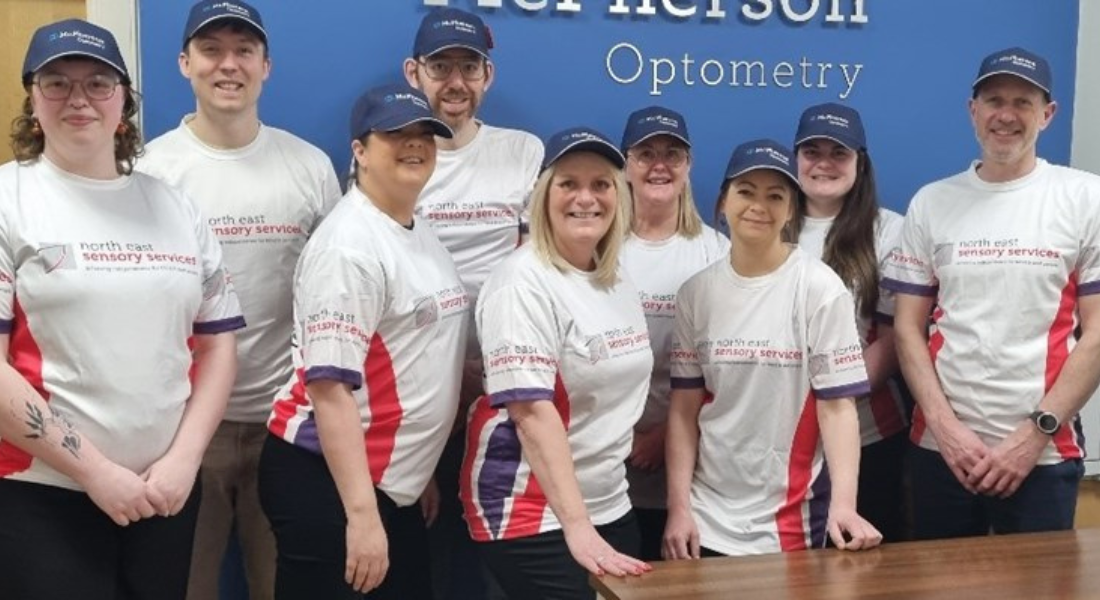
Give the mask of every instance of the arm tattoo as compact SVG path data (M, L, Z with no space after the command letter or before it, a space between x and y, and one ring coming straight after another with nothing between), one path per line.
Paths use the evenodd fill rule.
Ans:
M27 438L49 440L51 428L56 428L61 438L60 445L78 459L80 458L81 438L72 423L54 407L49 407L49 416L45 416L39 407L28 400L24 402L26 410L24 422L28 428Z

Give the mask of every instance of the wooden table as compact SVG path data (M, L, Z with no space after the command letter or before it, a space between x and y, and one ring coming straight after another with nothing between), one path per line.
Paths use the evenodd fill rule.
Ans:
M619 579L613 577L591 578L591 585L607 600L653 600L860 599L905 599L998 600L1050 598L1100 598L1100 529L1085 529L1074 531L890 544L867 552L844 552L833 549L757 556L654 563L654 571L639 577Z

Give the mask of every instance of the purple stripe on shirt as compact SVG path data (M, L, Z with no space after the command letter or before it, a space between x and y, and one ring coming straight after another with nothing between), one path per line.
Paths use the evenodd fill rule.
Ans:
M884 277L881 281L881 286L886 289L899 293L911 295L930 297L935 297L937 293L938 289L937 285L930 286L904 282Z
M824 400L851 397L855 397L870 394L870 385L868 381L864 380L859 382L840 386L818 389L814 389L814 394L817 399Z
M1078 297L1100 293L1100 281L1094 281L1092 282L1084 283L1078 285L1077 293Z
M305 383L308 384L316 380L327 380L338 381L350 385L354 391L358 389L362 386L362 374L356 371L328 365L311 367L305 371Z
M312 413L309 418L302 422L298 428L293 441L294 445L318 454L322 453L316 422Z
M828 510L831 497L831 482L828 472L828 463L823 460L821 472L811 486L811 497L809 501L809 518L811 545L812 548L824 548L826 543Z
M671 389L698 389L705 388L705 381L703 377L684 378L676 377L671 377L670 384Z
M230 318L212 321L200 322L193 323L193 334L217 334L244 328L246 325L243 315Z
M487 441L482 467L477 475L478 498L492 538L498 540L502 533L505 501L512 496L517 472L522 456L522 450L513 421L506 420L495 426Z
M490 395L490 407L497 408L509 402L522 401L553 400L554 395L554 390L543 388L514 388L494 393Z
M12 320L0 320L0 334L9 334L12 332L13 322Z

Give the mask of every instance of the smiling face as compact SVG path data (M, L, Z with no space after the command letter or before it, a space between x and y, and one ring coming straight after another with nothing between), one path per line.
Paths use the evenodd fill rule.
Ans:
M487 91L492 83L494 67L491 62L472 50L460 48L449 48L419 59L407 59L404 66L406 78L410 85L424 92L428 99L434 115L459 133L471 125ZM471 61L483 61L483 77L471 80L465 79L462 74L462 65ZM431 79L428 73L429 64L434 62L449 63L451 68L449 76L442 80Z
M414 199L426 184L434 169L436 158L436 144L432 128L426 122L418 122L392 132L375 131L370 133L366 145L357 140L352 143L352 149L360 170L360 181L370 188L384 190L387 196L404 198L411 194Z
M761 168L750 171L732 180L723 199L722 210L729 224L730 232L735 241L751 246L764 247L782 243L781 234L784 227L794 214L794 183L784 175L772 169Z
M635 200L662 205L677 203L682 196L691 168L690 156L687 146L681 141L669 135L657 135L641 142L629 149L625 172L633 193Z
M982 167L979 173L985 179L992 181L1006 181L1023 175L1030 171L1036 161L1036 145L1039 134L1050 124L1056 109L1055 103L1047 101L1041 89L1017 77L1009 75L996 75L982 82L975 96L969 103L970 113L976 136L982 148Z
M594 255L596 247L611 227L618 209L618 192L615 186L615 168L608 160L597 154L580 150L563 156L554 163L554 172L549 186L546 207L549 224L554 243L559 253L573 266L582 270L590 270L595 266Z
M809 140L798 146L797 153L798 176L802 189L811 203L831 207L838 211L847 195L855 184L858 164L858 156L856 152L839 143L828 139L819 138Z
M189 42L185 50L179 57L179 67L182 74L190 80L199 111L208 115L220 114L224 115L255 114L263 83L270 74L270 60L266 57L265 45L257 35L246 27L224 26L200 30Z
M30 95L33 114L37 118L45 138L44 154L52 161L67 168L75 164L85 164L92 161L110 166L109 171L114 172L114 146L115 134L122 119L123 106L127 95L121 85L116 86L110 98L105 100L93 100L86 95L85 88L89 79L108 77L118 82L119 74L105 63L93 59L75 58L62 58L46 64L34 74L36 82L43 76L62 76L72 83L71 93L64 99L52 100L45 98L38 83L31 84Z

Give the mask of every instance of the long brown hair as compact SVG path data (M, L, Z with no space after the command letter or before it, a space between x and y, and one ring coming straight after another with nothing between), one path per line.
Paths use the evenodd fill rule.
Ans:
M862 149L857 152L856 178L826 236L822 260L837 273L857 298L859 314L869 317L874 313L879 297L879 272L877 255L875 250L876 228L879 211L873 165L869 155ZM795 215L784 232L785 241L797 244L806 214L807 196L800 190L797 195Z
M128 86L122 84L122 93L126 95L123 107L121 124L125 126L121 132L115 134L114 152L117 172L121 175L128 175L132 173L135 161L144 151L142 135L136 120L139 103L139 95ZM28 95L24 99L21 114L12 121L10 137L10 146L17 161L22 162L31 162L37 160L45 150L45 136L41 130L37 129L30 97L31 90L28 83L26 90Z

